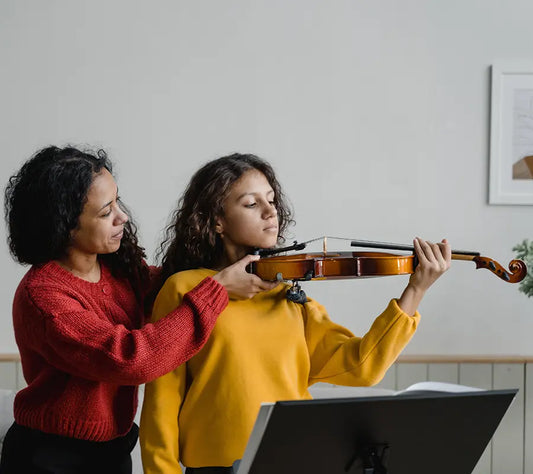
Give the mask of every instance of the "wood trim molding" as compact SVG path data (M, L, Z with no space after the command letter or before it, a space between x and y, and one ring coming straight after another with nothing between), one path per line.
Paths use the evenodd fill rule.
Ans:
M20 361L20 355L17 353L0 353L0 362L15 362Z
M405 363L503 363L507 364L516 363L533 363L533 356L509 355L400 355L396 362ZM20 355L17 353L0 353L0 362L16 362L20 361Z
M400 355L396 362L405 363L502 363L506 364L517 363L533 363L533 356L507 355Z

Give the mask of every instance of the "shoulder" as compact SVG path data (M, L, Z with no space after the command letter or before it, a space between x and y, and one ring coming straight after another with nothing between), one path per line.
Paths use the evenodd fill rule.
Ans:
M166 280L159 293L172 292L176 292L184 294L191 290L207 277L212 277L216 272L212 270L204 269L193 269L179 272L172 275Z
M19 289L24 289L30 291L44 288L49 289L59 289L72 287L72 282L69 276L69 272L64 270L54 262L49 262L44 264L32 266L24 276L19 285Z
M25 312L29 313L37 310L42 314L49 314L53 308L62 307L72 305L74 300L79 300L82 293L75 283L69 278L68 273L53 262L50 262L45 264L32 266L24 276L20 282L15 293L14 300L14 313L21 314Z
M305 308L308 303L303 304L299 302L292 300L288 297L288 293L291 287L288 283L282 282L271 290L260 292L253 297L252 301L257 304L265 305L272 308L285 308L283 309L291 308L291 311L298 311L302 313L305 313Z
M156 321L168 314L181 304L185 295L200 283L206 277L214 275L214 271L198 269L200 270L189 270L173 274L166 280L156 297L154 303L151 317L152 321Z
M308 322L312 321L320 323L331 320L326 309L322 304L312 298L308 298L306 303L303 304L304 314Z

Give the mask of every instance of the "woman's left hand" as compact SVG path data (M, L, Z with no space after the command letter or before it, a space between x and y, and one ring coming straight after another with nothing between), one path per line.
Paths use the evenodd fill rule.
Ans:
M447 240L443 239L440 243L432 243L421 239L417 237L414 240L415 253L418 260L418 264L414 272L410 277L408 284L398 301L400 308L409 315L414 315L427 289L441 276L449 269L451 262L451 247Z
M414 240L415 253L418 260L418 264L414 272L410 278L409 284L419 291L425 291L441 276L450 268L451 262L451 247L446 238L439 243L433 243L421 239L417 237Z

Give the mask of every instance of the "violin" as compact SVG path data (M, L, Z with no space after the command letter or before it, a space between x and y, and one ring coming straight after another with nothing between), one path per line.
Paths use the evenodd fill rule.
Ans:
M251 272L265 280L276 281L298 281L377 277L395 275L404 275L414 273L417 263L415 254L405 255L375 251L355 252L327 252L326 247L326 241L324 236L324 251L312 253L299 253L281 256L271 256L281 252L304 249L307 243L295 243L291 246L279 249L266 249L257 251L263 258L251 263ZM520 260L512 260L509 264L509 271L505 270L498 262L490 258L481 256L478 252L452 250L452 260L474 261L476 269L485 268L507 283L516 283L522 281L527 273L526 264ZM352 240L350 246L393 250L414 251L414 247L409 245L397 244L359 240Z

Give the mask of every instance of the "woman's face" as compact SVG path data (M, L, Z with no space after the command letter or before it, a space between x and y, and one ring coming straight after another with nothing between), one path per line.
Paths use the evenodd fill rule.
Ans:
M276 208L274 202L274 192L264 174L256 170L249 170L242 175L232 186L223 206L225 214L217 219L216 230L221 236L227 256L231 262L241 258L253 248L269 248L276 245L278 238L278 221Z
M123 232L124 224L128 221L128 217L121 209L117 201L117 185L108 170L103 169L100 173L96 174L87 194L87 200L80 216L77 228L71 232L71 243L68 250L89 255L113 253L119 249Z

